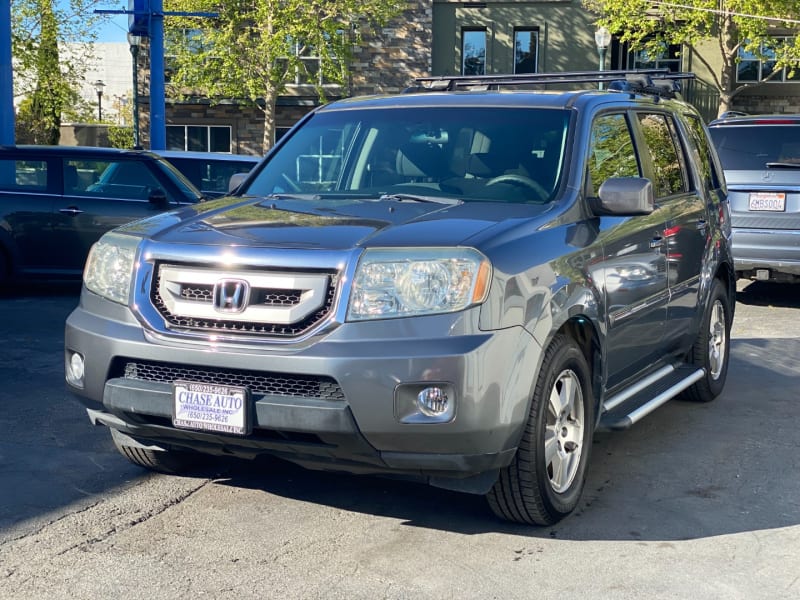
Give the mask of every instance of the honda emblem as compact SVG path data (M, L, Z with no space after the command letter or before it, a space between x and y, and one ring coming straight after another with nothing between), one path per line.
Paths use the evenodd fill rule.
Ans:
M217 282L214 287L213 294L213 304L214 308L217 312L228 313L240 313L244 311L248 304L250 288L249 284L245 280L231 279L225 279Z

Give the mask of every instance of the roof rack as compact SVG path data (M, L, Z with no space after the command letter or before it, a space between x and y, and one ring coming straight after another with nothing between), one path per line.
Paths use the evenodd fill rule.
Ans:
M406 89L406 93L436 91L479 90L499 89L510 86L609 82L608 90L650 94L665 97L674 97L679 88L677 80L694 78L694 73L675 73L665 69L640 69L636 70L578 71L554 73L506 74L471 76L440 76L415 78L414 85Z

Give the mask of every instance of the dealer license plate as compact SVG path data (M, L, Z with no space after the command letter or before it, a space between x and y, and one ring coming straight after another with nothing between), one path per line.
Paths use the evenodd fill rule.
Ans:
M174 427L240 435L249 434L248 403L248 393L246 388L230 386L185 382L180 381L173 384L173 423Z
M763 192L759 193L751 193L749 196L749 210L754 211L785 211L785 193L772 193Z

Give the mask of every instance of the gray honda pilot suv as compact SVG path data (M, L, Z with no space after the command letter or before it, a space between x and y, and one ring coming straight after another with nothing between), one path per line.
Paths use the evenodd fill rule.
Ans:
M318 108L300 122L248 176L235 195L140 220L104 235L88 257L80 303L66 322L65 363L67 386L86 404L91 422L109 427L117 448L133 463L162 472L181 473L209 454L249 457L269 453L312 468L413 477L443 488L484 495L498 517L524 523L551 524L569 514L580 500L595 430L627 428L676 395L708 402L722 392L727 372L735 293L726 192L717 157L699 114L673 94L674 80L655 81L663 72L427 78L397 96L347 99ZM576 83L571 91L518 89L517 83ZM601 79L608 83L604 92L585 85Z

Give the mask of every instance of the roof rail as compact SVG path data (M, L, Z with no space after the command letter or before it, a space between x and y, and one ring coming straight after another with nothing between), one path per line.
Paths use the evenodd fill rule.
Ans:
M610 90L623 91L633 93L644 93L668 97L673 97L678 88L676 79L694 79L694 73L675 73L665 69L640 69L636 70L578 71L555 73L506 74L471 76L440 76L415 78L413 85L404 91L408 93L432 91L481 90L497 89L510 86L609 82L615 84L608 86Z

